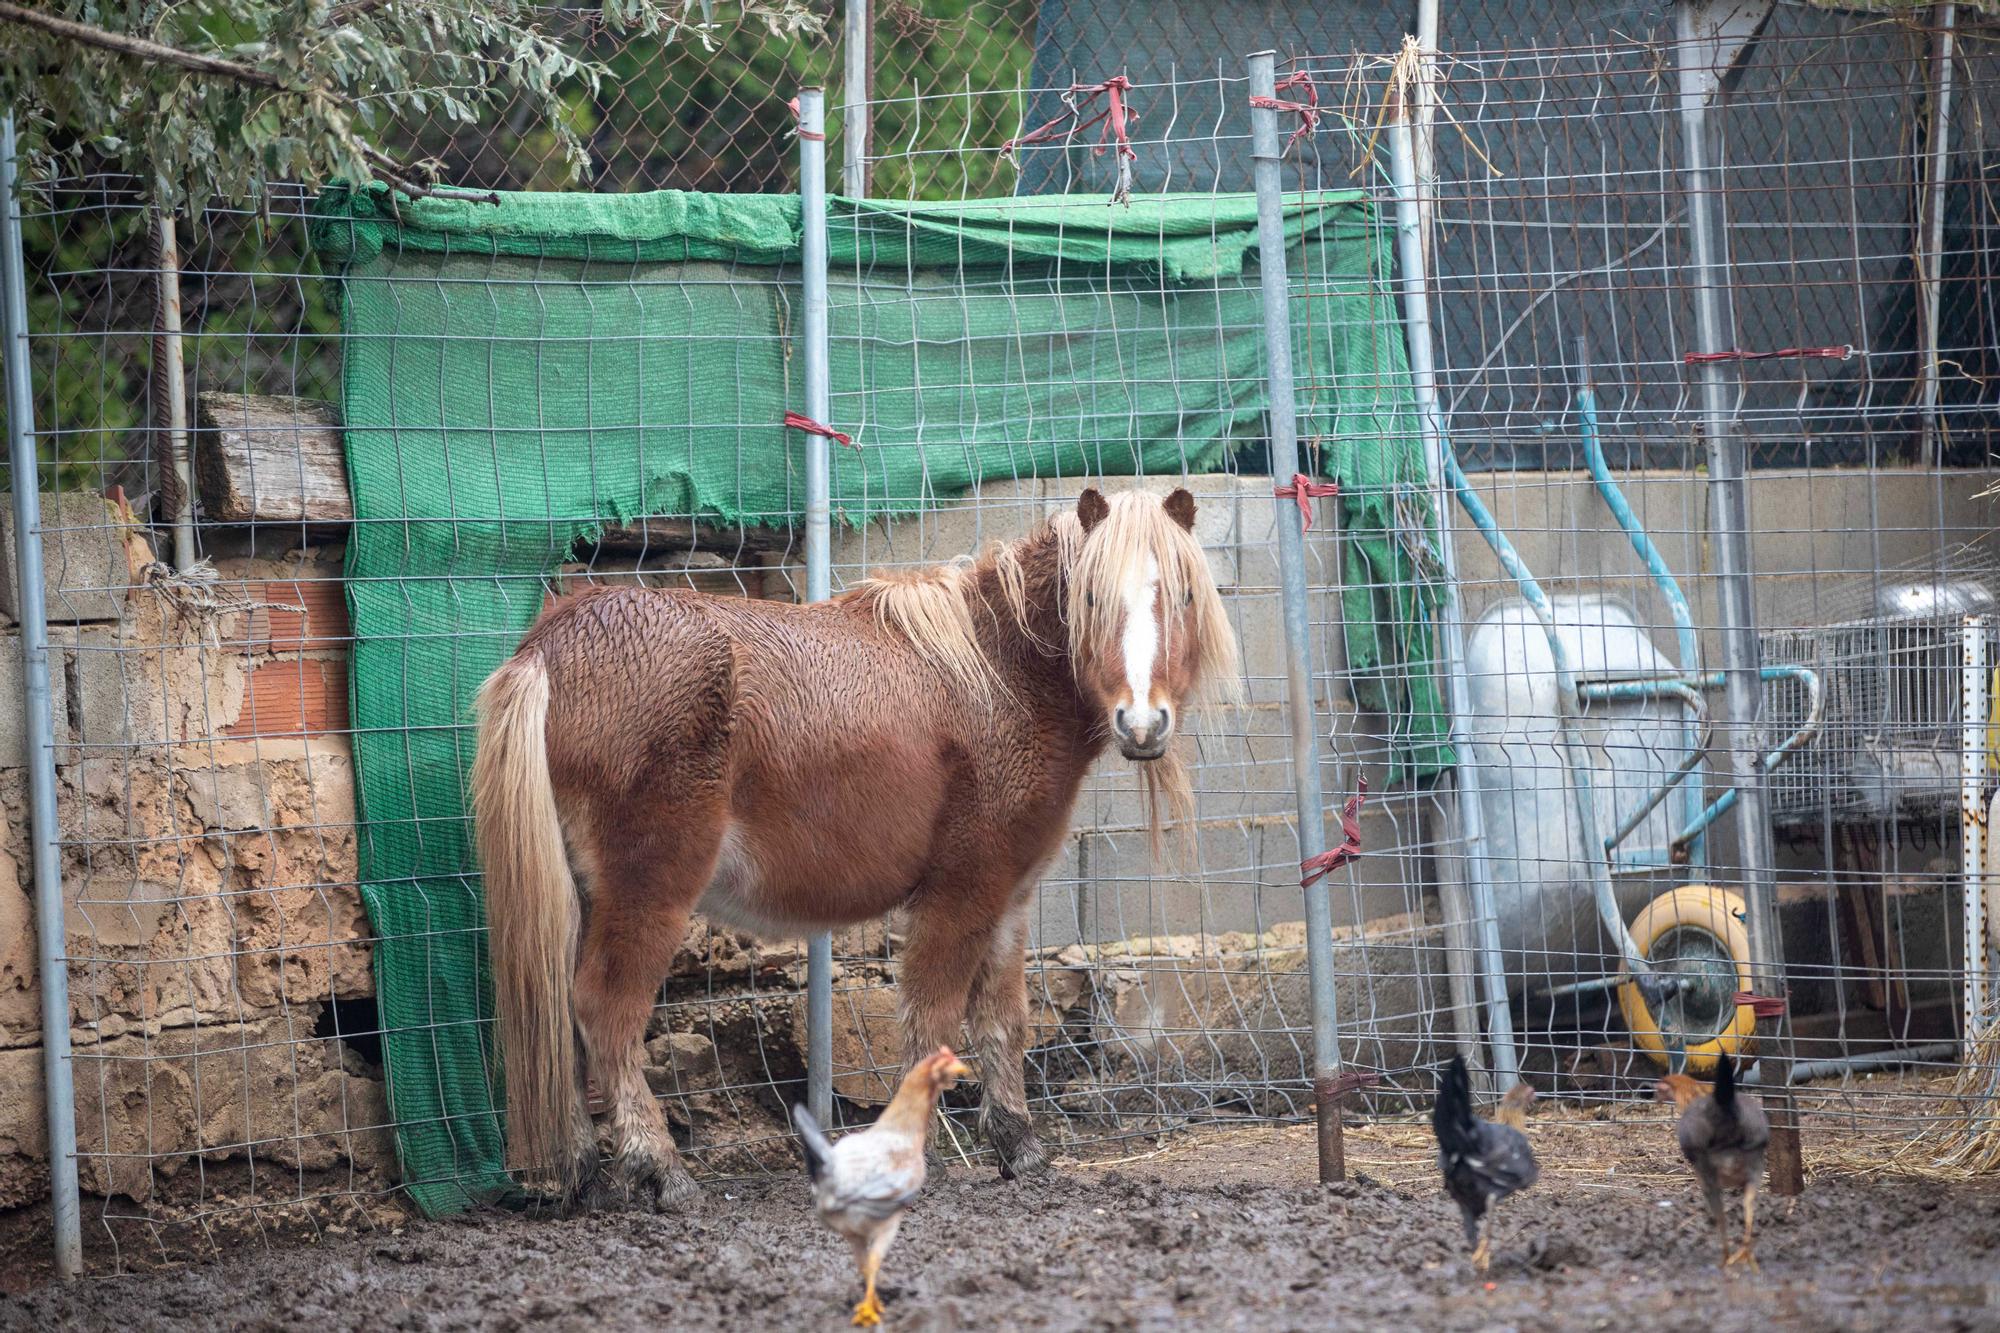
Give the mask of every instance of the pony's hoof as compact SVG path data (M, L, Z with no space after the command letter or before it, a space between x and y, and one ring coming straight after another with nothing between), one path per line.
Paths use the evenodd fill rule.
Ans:
M1051 1169L1051 1162L1039 1139L1031 1133L1019 1141L1009 1150L999 1154L1000 1172L1003 1179L1011 1180L1036 1178L1048 1174Z
M676 1211L699 1195L699 1187L687 1170L678 1162L647 1164L626 1169L626 1194L630 1206L641 1211L660 1213Z

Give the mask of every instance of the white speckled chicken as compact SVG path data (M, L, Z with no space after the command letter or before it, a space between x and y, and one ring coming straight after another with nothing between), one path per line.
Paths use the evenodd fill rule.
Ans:
M897 1233L905 1209L914 1200L926 1180L925 1151L938 1095L971 1072L950 1049L942 1047L909 1069L892 1101L873 1125L831 1143L803 1106L795 1106L792 1115L804 1148L816 1208L823 1223L848 1241L866 1286L862 1300L854 1307L852 1323L859 1326L880 1325L883 1308L875 1290L879 1268Z

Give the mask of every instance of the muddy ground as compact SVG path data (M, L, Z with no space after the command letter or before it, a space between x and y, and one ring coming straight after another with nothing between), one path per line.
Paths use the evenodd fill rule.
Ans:
M1465 1263L1455 1212L1436 1189L1427 1128L1411 1124L1349 1130L1350 1183L1313 1185L1313 1140L1303 1128L1211 1132L1113 1162L1066 1163L1055 1177L1027 1184L1000 1183L987 1169L957 1168L926 1191L884 1270L889 1329L1248 1328L1828 1328L2000 1328L2000 1180L1946 1181L1882 1174L1864 1158L1806 1145L1814 1179L1796 1204L1770 1199L1760 1219L1761 1277L1720 1275L1710 1233L1664 1126L1561 1122L1530 1129L1545 1172L1537 1189L1504 1205L1495 1234L1496 1266L1484 1282ZM844 1248L813 1222L803 1177L709 1186L695 1211L674 1217L613 1214L562 1222L495 1213L245 1249L209 1263L0 1297L0 1327L95 1329L744 1329L841 1327L858 1290Z

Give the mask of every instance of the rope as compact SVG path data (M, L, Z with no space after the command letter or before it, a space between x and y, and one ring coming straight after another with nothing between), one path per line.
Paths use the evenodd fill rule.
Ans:
M858 448L851 436L796 412L787 411L782 424L789 429L796 429L806 433L824 437L851 448Z
M1283 92L1295 88L1303 88L1307 98L1303 102L1286 100L1273 96L1252 95L1248 100L1252 108L1295 113L1300 117L1300 124L1286 141L1284 151L1288 153L1298 141L1317 129L1320 110L1317 88L1308 72L1300 70L1275 83L1274 92Z
M1295 498L1301 515L1302 529L1310 530L1314 524L1310 499L1338 496L1340 492L1338 482L1318 482L1299 472L1290 483L1278 486L1274 490L1274 496L1281 498L1290 497Z
M1120 171L1113 201L1129 200L1131 185L1129 163L1137 159L1129 141L1129 128L1141 118L1125 101L1132 86L1127 76L1114 75L1098 84L1074 84L1061 96L1067 110L1038 128L1001 144L1001 157L1014 161L1018 147L1057 141L1067 143L1078 134L1095 126L1104 126L1092 154L1101 158L1114 143ZM1101 95L1106 99L1106 106L1088 119L1081 119L1083 108L1078 99L1093 99Z
M1067 121L1076 121L1059 137L1066 142L1077 134L1099 124L1105 125L1093 154L1101 157L1115 139L1119 156L1129 160L1137 157L1129 142L1129 127L1141 118L1127 107L1125 97L1131 88L1130 80L1121 74L1092 85L1074 84L1061 96L1068 110L1033 131L1003 143L1000 154L1011 158L1018 147L1056 140L1055 130ZM1079 121L1082 111L1077 98L1093 98L1103 94L1107 99L1107 107L1088 120Z
M1692 352L1684 355L1684 364L1691 365L1724 362L1775 359L1832 359L1844 361L1852 358L1856 349L1850 344L1838 346L1802 347L1785 348L1773 351L1749 351L1738 349L1706 353Z
M1364 776L1358 782L1356 794L1348 799L1342 810L1343 842L1335 848L1301 862L1302 878L1301 887L1309 887L1329 872L1357 858L1362 853L1358 818L1367 790L1367 783Z
M793 97L785 103L791 111L795 122L794 131L798 138L813 141L826 141L826 135L821 132L807 131L795 123L801 118L800 106L798 97Z

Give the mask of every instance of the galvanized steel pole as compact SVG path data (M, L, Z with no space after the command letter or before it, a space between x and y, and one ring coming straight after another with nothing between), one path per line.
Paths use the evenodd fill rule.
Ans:
M843 37L843 192L851 198L864 197L868 192L868 154L871 136L872 67L870 50L871 30L869 0L845 0Z
M1736 809L1737 870L1747 908L1753 973L1758 994L1785 996L1786 985L1775 900L1772 839L1756 725L1761 711L1760 650L1754 609L1744 439L1733 429L1731 394L1721 362L1700 365L1701 419L1709 469L1710 525L1726 682L1728 774L1738 793ZM1697 351L1713 353L1730 348L1722 307L1726 275L1720 250L1709 107L1711 92L1720 85L1713 31L1703 31L1710 7L1689 0L1675 4L1683 169L1694 285ZM1795 1103L1789 1086L1792 1049L1788 1015L1759 1021L1761 1083L1772 1112L1770 1188L1779 1195L1799 1194L1803 1181Z
M1409 99L1399 95L1388 126L1392 179L1397 199L1397 237L1406 346L1430 486L1437 517L1437 539L1444 593L1438 625L1456 759L1457 826L1464 848L1465 879L1470 893L1479 972L1486 1005L1486 1031L1495 1090L1504 1091L1518 1082L1518 1058L1488 855L1479 771L1469 724L1473 715L1467 674L1451 515L1456 511L1455 493L1444 466L1446 445L1436 380L1426 264L1421 182L1411 132Z
M1270 466L1273 478L1281 484L1299 472L1289 293L1283 218L1281 141L1274 109L1252 107L1252 148L1259 229L1259 256L1268 369ZM1327 848L1310 661L1312 642L1308 612L1303 523L1297 503L1288 496L1274 496L1287 660L1287 687L1301 863L1319 855ZM1313 1043L1313 1078L1318 1129L1319 1178L1324 1182L1344 1179L1344 1149L1341 1119L1341 1057L1338 1038L1331 915L1325 879L1304 889ZM1275 56L1270 51L1249 56L1249 83L1252 96L1275 97Z
M81 1273L82 1259L64 905L57 842L56 782L37 455L34 429L15 121L11 111L0 117L0 333L3 338L19 619L24 660L25 744L29 775L31 860L37 925L37 958L41 994L47 1139L57 1274L66 1279Z
M799 96L800 183L802 214L802 281L804 292L803 348L805 414L817 422L825 422L830 414L827 218L825 184L824 97L820 89L806 89ZM807 1070L808 1110L821 1125L832 1127L831 1013L832 958L830 934L821 932L809 939L807 989ZM830 440L816 432L803 435L806 451L806 600L819 602L830 597Z
M1940 320L1944 219L1950 160L1950 111L1953 98L1955 27L1955 3L1940 3L1933 8L1933 81L1931 89L1924 237L1920 251L1920 287L1923 303L1923 357L1920 386L1921 451L1918 460L1925 466L1940 466L1944 457L1938 422L1941 358Z

